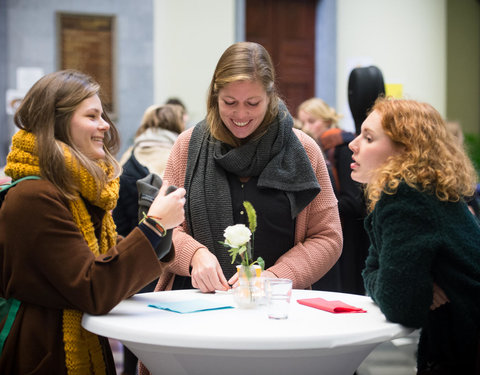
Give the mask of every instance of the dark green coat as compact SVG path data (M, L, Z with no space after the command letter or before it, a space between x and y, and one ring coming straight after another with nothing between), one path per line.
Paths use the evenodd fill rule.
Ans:
M464 202L441 202L435 196L420 192L402 183L395 195L383 194L372 213L365 219L365 226L371 241L371 245L363 274L366 290L390 321L421 329L418 357L418 369L424 368L430 363L451 363L457 374L470 374L479 339L480 313L480 226ZM444 290L451 302L431 312L434 282Z

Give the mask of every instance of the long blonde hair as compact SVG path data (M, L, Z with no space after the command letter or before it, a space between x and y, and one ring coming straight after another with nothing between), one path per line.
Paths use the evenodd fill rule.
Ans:
M366 187L366 194L369 211L373 210L382 193L394 194L402 181L419 190L434 194L440 201L458 201L473 194L477 178L475 170L471 161L464 150L447 130L445 122L439 112L429 104L412 100L378 98L371 110L380 114L382 127L387 136L396 144L403 146L405 151L389 158L386 163L377 170L372 181Z
M218 95L220 90L230 83L240 81L256 81L260 83L266 91L269 101L266 114L261 124L258 128L249 138L257 139L267 132L268 126L278 114L278 98L275 83L275 70L269 54L264 47L259 44L251 42L240 42L232 45L223 53L218 62L210 85L207 101L207 123L213 137L234 147L238 146L243 142L235 138L222 122L219 112L218 99Z
M42 177L51 181L67 198L72 198L78 189L65 163L63 149L59 141L66 145L79 162L98 181L100 190L110 181L118 176L121 171L121 167L113 156L119 148L119 137L118 130L105 112L101 116L110 126L104 137L105 163L113 168L113 174L107 176L100 165L87 157L79 150L75 146L72 140L70 123L74 112L82 101L95 95L100 95L100 86L89 75L73 70L63 70L46 75L37 81L28 92L14 115L14 122L19 128L32 133L36 136L40 170Z

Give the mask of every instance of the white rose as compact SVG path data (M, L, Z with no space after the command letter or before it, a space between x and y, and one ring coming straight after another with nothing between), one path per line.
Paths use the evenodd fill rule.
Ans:
M238 225L229 226L224 230L224 235L226 242L232 246L237 247L244 245L249 241L251 237L251 233L250 229L243 224L236 224Z

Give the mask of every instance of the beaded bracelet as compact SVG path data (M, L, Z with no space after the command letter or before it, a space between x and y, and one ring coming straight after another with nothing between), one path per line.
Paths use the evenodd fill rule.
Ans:
M161 219L157 217L153 216L147 216L144 212L143 214L143 219L138 223L141 224L145 222L146 222L155 228L159 233L162 238L166 235L167 231L160 221Z

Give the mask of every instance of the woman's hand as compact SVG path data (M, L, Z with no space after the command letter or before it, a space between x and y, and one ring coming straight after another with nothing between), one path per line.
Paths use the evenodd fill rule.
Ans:
M435 283L433 285L433 302L431 306L430 305L430 310L434 310L446 303L450 301L442 289Z
M184 209L185 199L185 194L186 192L184 188L179 188L167 195L166 194L168 186L168 181L164 180L162 185L158 193L148 211L148 216L155 216L167 230L176 227L184 221L185 213Z
M193 288L198 288L202 292L212 292L216 290L221 290L226 291L231 287L227 282L217 258L207 248L199 248L192 257L191 265L192 269L191 276Z

